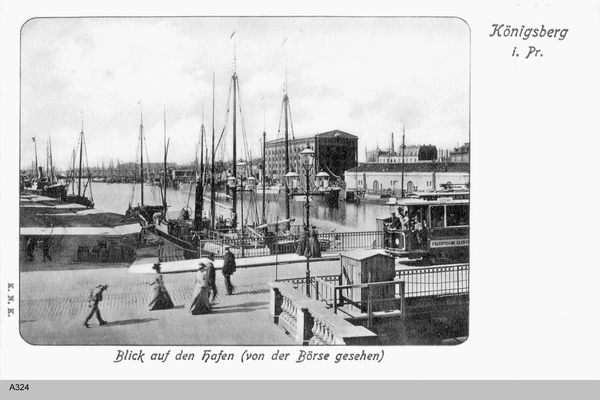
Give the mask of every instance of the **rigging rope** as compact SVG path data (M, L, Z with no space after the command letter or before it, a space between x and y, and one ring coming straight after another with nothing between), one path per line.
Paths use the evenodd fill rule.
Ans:
M148 183L150 182L149 177L150 179L150 171L149 166L150 162L147 141L145 135L142 130L142 134L144 135L144 141L146 156L147 157L146 161L146 174L148 178ZM154 181L152 181L152 185L150 190L152 198L153 203L157 205L157 198L156 191L154 185Z
M86 145L84 136L82 134L83 146L85 151L86 165L87 170L88 174L88 180L84 189L84 194L83 194L85 197L85 187L86 189L89 184L90 192L90 200L94 201L93 200L92 188L90 183L91 179L91 173L89 168L89 164L87 152L87 145Z
M129 207L131 207L134 200L136 184L136 180L138 168L138 163L140 152L139 154L140 148L140 146L136 146L136 153L134 175L131 198L130 197ZM142 132L141 128L140 131L138 138L137 143L140 143ZM142 178L140 175L140 179Z
M250 160L250 165L247 166L249 169L248 177L252 176L251 163L252 162L250 148L248 142L247 133L246 131L244 115L242 111L241 89L239 87L239 81L238 83L239 105L240 114L241 118L242 131L242 135L245 148L245 152L246 160ZM251 214L254 223L257 225L260 223L259 216L258 203L256 200L256 193L252 190L248 204L248 208L253 207L247 214Z

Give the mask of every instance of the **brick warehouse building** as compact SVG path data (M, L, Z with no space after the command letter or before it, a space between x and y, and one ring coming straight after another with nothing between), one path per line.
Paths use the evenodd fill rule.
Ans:
M343 180L343 172L358 166L358 137L342 131L336 130L318 134L311 136L300 137L288 140L289 156L289 167L297 172L301 169L300 152L307 147L307 143L315 152L315 163L318 172L322 170L334 175ZM277 139L275 140L266 142L266 166L267 176L276 179L282 180L283 176L290 171L285 171L285 139Z

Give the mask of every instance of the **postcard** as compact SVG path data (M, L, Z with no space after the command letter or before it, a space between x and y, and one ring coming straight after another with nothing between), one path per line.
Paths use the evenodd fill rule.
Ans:
M308 13L256 13L214 6L205 10L156 8L143 13L128 9L72 10L61 4L54 8L11 9L2 29L2 210L2 379L212 379L509 379L598 378L583 354L598 351L591 309L597 272L582 258L594 248L587 213L559 231L574 194L590 187L597 138L592 135L600 59L595 40L600 11L599 5L414 6L383 9L350 6Z

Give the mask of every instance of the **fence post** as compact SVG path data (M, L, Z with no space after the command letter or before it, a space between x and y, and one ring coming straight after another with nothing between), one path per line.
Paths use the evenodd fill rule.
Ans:
M405 315L406 311L405 294L405 281L400 281L399 284L400 294L401 302L401 306L400 310L403 318L407 315Z
M368 288L368 300L367 309L368 317L367 324L367 328L370 328L372 325L372 287L369 283Z
M460 273L459 268L457 265L456 270L457 290L457 294L460 294Z
M337 295L338 289L334 287L333 294L334 312L334 314L337 314L337 306L338 308L337 299Z

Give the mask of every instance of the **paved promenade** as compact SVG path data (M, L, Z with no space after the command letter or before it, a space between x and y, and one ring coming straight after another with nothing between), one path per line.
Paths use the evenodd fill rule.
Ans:
M293 341L273 323L268 311L270 296L268 282L274 281L276 274L280 278L303 277L305 273L306 263L279 265L273 266L246 268L239 268L232 279L237 292L230 296L226 295L222 273L217 271L218 294L212 314L192 316L188 311L194 286L194 273L163 274L165 284L175 304L175 308L170 310L149 311L147 306L152 296L153 275L129 273L126 267L68 269L50 268L20 273L20 327L22 337L31 344L50 345L276 345L294 345ZM82 324L88 311L87 300L91 288L99 284L105 284L109 286L100 305L102 316L109 324L99 327L95 318L90 321L90 328L86 329ZM313 263L310 270L313 275L339 274L339 261Z

